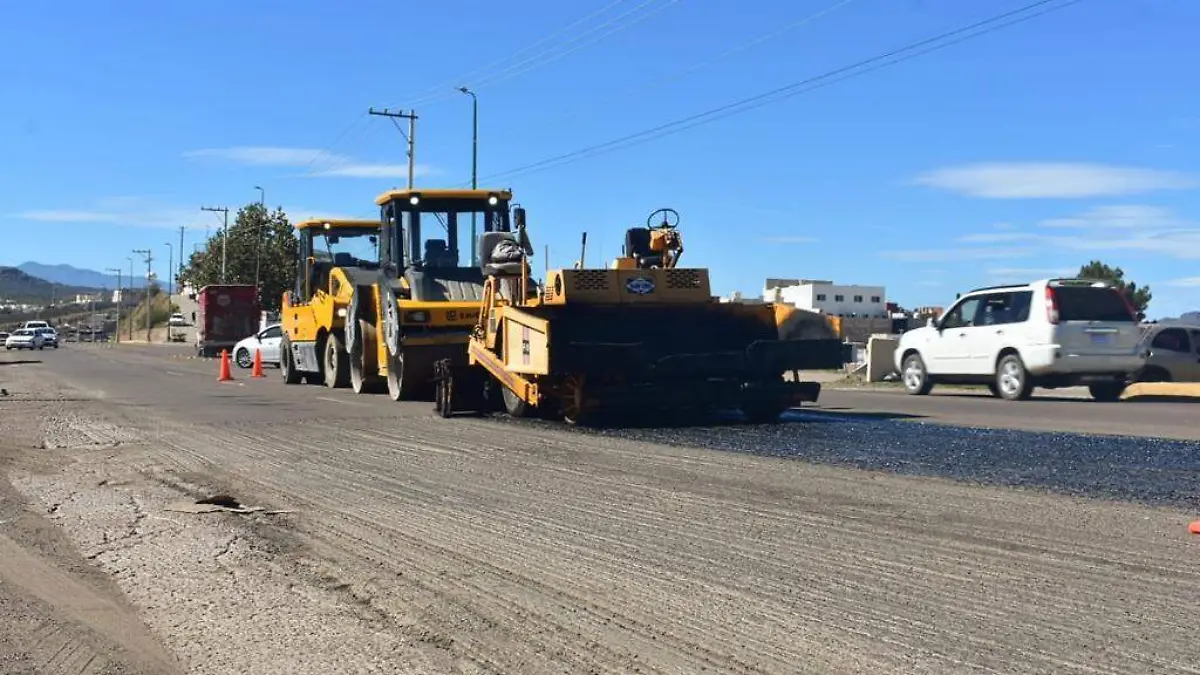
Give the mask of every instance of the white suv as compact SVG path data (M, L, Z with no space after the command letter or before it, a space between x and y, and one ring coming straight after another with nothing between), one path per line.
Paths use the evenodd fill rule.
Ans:
M1104 282L1080 279L1046 279L1027 284L981 288L962 295L946 313L925 327L902 334L894 358L908 394L927 395L935 383L987 384L993 394L1008 400L1028 399L1034 387L1055 388L1087 384L1095 400L1117 401L1129 376L1144 366L1147 351L1141 344L1142 330L1133 308L1116 288Z

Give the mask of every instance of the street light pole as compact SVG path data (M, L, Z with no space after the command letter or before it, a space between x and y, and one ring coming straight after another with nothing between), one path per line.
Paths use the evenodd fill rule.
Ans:
M464 86L458 89L463 93L471 96L473 101L472 110L473 129L472 136L472 190L478 189L477 178L478 138L478 99L476 93ZM471 260L473 266L478 264L477 255L477 214L472 211L471 242Z
M174 263L173 252L173 244L170 242L165 242L169 250L168 273L168 296L173 295L174 291L174 282L173 267Z

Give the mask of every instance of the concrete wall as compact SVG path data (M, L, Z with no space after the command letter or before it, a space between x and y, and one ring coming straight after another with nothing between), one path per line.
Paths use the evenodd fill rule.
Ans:
M866 377L869 382L882 382L886 376L895 372L894 359L895 352L899 341L896 337L888 335L874 335L867 340L867 368Z

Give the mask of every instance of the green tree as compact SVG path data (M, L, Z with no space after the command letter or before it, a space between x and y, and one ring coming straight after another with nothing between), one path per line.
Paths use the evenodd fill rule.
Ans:
M271 214L257 202L241 208L228 230L226 277L224 283L237 284L254 284L257 270L260 305L266 310L279 310L283 292L293 286L298 247L296 232L281 208ZM179 279L198 288L205 285L222 283L222 234L219 228L200 251L193 253Z
M1118 287L1138 313L1138 319L1144 319L1150 302L1152 298L1152 294L1148 286L1139 286L1134 282L1125 280L1124 271L1119 267L1112 267L1097 260L1093 261L1081 266L1078 276L1081 278L1101 280L1109 282Z

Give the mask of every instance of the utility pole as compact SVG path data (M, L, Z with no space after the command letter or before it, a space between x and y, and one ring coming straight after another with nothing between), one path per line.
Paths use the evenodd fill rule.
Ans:
M473 101L472 112L473 129L472 134L472 190L478 189L477 176L478 142L478 99L476 93L464 86L459 88L459 91L472 97ZM471 256L472 266L478 266L477 253L477 214L473 210L471 225Z
M132 292L134 281L134 262L132 257L127 257L130 267L129 279L130 289ZM132 341L133 337L133 311L131 310L128 320L128 340ZM124 299L122 296L122 300L124 303Z
M180 226L179 230L180 236L179 242L180 254L178 269L183 270L184 246L184 234L187 226ZM174 277L177 281L178 276L177 272Z
M202 206L201 210L206 211L223 213L222 249L221 284L227 283L226 273L227 267L227 249L228 219L229 209L226 207L208 207Z
M117 284L118 288L117 295L118 300L117 305L117 328L115 332L115 340L118 344L120 340L121 301L123 300L122 271L120 268L107 268L106 271L115 273L117 277Z
M415 160L415 123L417 116L413 110L407 113L400 111L393 112L386 108L381 111L376 111L372 106L368 111L370 115L381 116L389 118L400 128L395 120L399 118L404 118L409 121L408 132L405 136L407 143L408 167L408 188L411 190L414 186Z
M152 308L150 290L150 281L152 273L152 252L149 250L134 250L133 253L144 255L147 267L146 280L146 317L147 343L151 343L152 313Z

